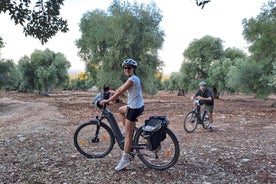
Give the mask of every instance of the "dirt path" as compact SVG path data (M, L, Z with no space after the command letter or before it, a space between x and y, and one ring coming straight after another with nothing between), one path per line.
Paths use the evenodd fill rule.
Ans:
M192 135L184 132L182 123L185 113L192 109L189 97L181 97L161 91L158 96L146 98L145 103L146 110L141 122L149 116L154 114L167 115L171 121L170 128L176 133L180 143L181 153L179 160L175 166L165 171L159 171L148 169L137 157L132 165L127 170L120 172L114 172L114 168L120 156L121 152L116 145L114 150L106 158L93 160L82 157L75 149L72 141L74 131L79 124L94 116L99 112L95 107L91 107L90 103L93 95L88 92L57 92L47 97L41 97L30 94L23 94L12 92L0 92L0 183L136 183L241 183L276 183L276 109L268 106L276 99L272 98L268 101L263 101L247 96L222 96L220 100L216 100L215 111L215 125L218 130L210 133L200 127ZM110 107L117 118L117 109L120 104L115 104Z

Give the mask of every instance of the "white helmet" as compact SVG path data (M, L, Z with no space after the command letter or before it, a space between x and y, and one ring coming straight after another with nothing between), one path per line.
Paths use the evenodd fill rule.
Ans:
M131 65L132 66L135 68L137 68L137 62L135 60L131 59L127 59L123 61L122 66L122 67Z
M206 82L202 81L199 83L199 86L206 86L207 85Z

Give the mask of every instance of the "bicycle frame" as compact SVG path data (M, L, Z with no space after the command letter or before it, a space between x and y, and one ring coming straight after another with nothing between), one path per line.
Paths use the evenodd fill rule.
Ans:
M111 110L107 109L105 105L101 106L97 106L101 109L101 115L95 117L95 119L91 119L90 121L82 123L76 130L74 134L74 144L78 151L82 154L88 158L101 158L109 154L113 147L116 141L121 150L125 149L124 148L125 138L121 132L117 122ZM151 168L162 170L167 169L171 167L177 162L179 155L179 144L177 138L173 132L165 126L166 139L162 140L163 146L158 149L154 150L150 150L151 142L151 137L144 133L143 127L134 127L134 135L130 155L132 160L136 154L143 163ZM104 119L108 120L109 125L103 120Z
M202 116L201 115L201 106L199 102L200 101L195 101L196 107L194 110L194 112L195 112L197 117L199 120L200 124L201 124L205 121L205 117L207 113L206 107L204 107L204 110Z
M109 121L110 127L118 143L120 148L123 149L124 147L124 141L125 139L121 132L117 122L112 112L113 111L111 111L104 106L104 108L102 110L102 114L100 118L97 115L96 118L100 123L104 123L100 121L103 119L107 119L108 123ZM98 127L99 129L99 124Z

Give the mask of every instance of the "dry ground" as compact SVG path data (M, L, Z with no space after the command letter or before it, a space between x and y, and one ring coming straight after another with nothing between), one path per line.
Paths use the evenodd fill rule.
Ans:
M114 168L120 157L121 152L117 145L107 157L100 159L87 159L77 152L73 144L73 137L74 131L80 123L88 120L100 112L96 108L90 105L93 96L92 92L70 92L58 91L47 97L42 97L32 94L25 94L13 92L0 92L0 183L8 184L13 183L108 183L201 183L209 184L218 183L247 183L251 184L276 183L276 109L269 106L276 101L275 96L266 101L259 100L249 96L221 96L221 99L215 101L215 125L218 131L208 132L201 127L197 128L195 132L189 134L184 131L182 123L184 116L192 107L189 96L178 96L161 91L157 96L145 98L145 114L140 118L140 122L152 115L167 115L171 122L169 126L177 135L180 145L180 156L176 165L168 170L159 171L148 168L136 157L132 165L124 171L115 172ZM120 104L114 104L110 107L117 118L117 109Z

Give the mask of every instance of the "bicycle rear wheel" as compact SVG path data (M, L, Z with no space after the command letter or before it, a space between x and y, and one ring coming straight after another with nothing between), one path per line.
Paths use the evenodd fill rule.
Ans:
M139 128L135 135L134 140L134 145L140 147L141 148L136 148L137 154L139 158L143 163L149 167L154 169L161 170L167 169L175 165L179 157L179 151L180 153L179 144L177 138L173 132L168 128L167 127L165 128L166 132L166 138L162 141L160 146L154 151L150 151L147 147L147 139L142 136L142 132L143 132L142 128Z
M185 117L183 124L184 128L186 132L191 133L196 129L199 122L198 122L199 120L194 111L192 111L188 113Z
M100 158L105 156L112 150L115 143L115 138L113 133L109 127L105 124L101 122L100 125L98 121L98 120L91 120L91 121L81 124L76 130L74 134L74 144L77 150L83 155L89 158Z

